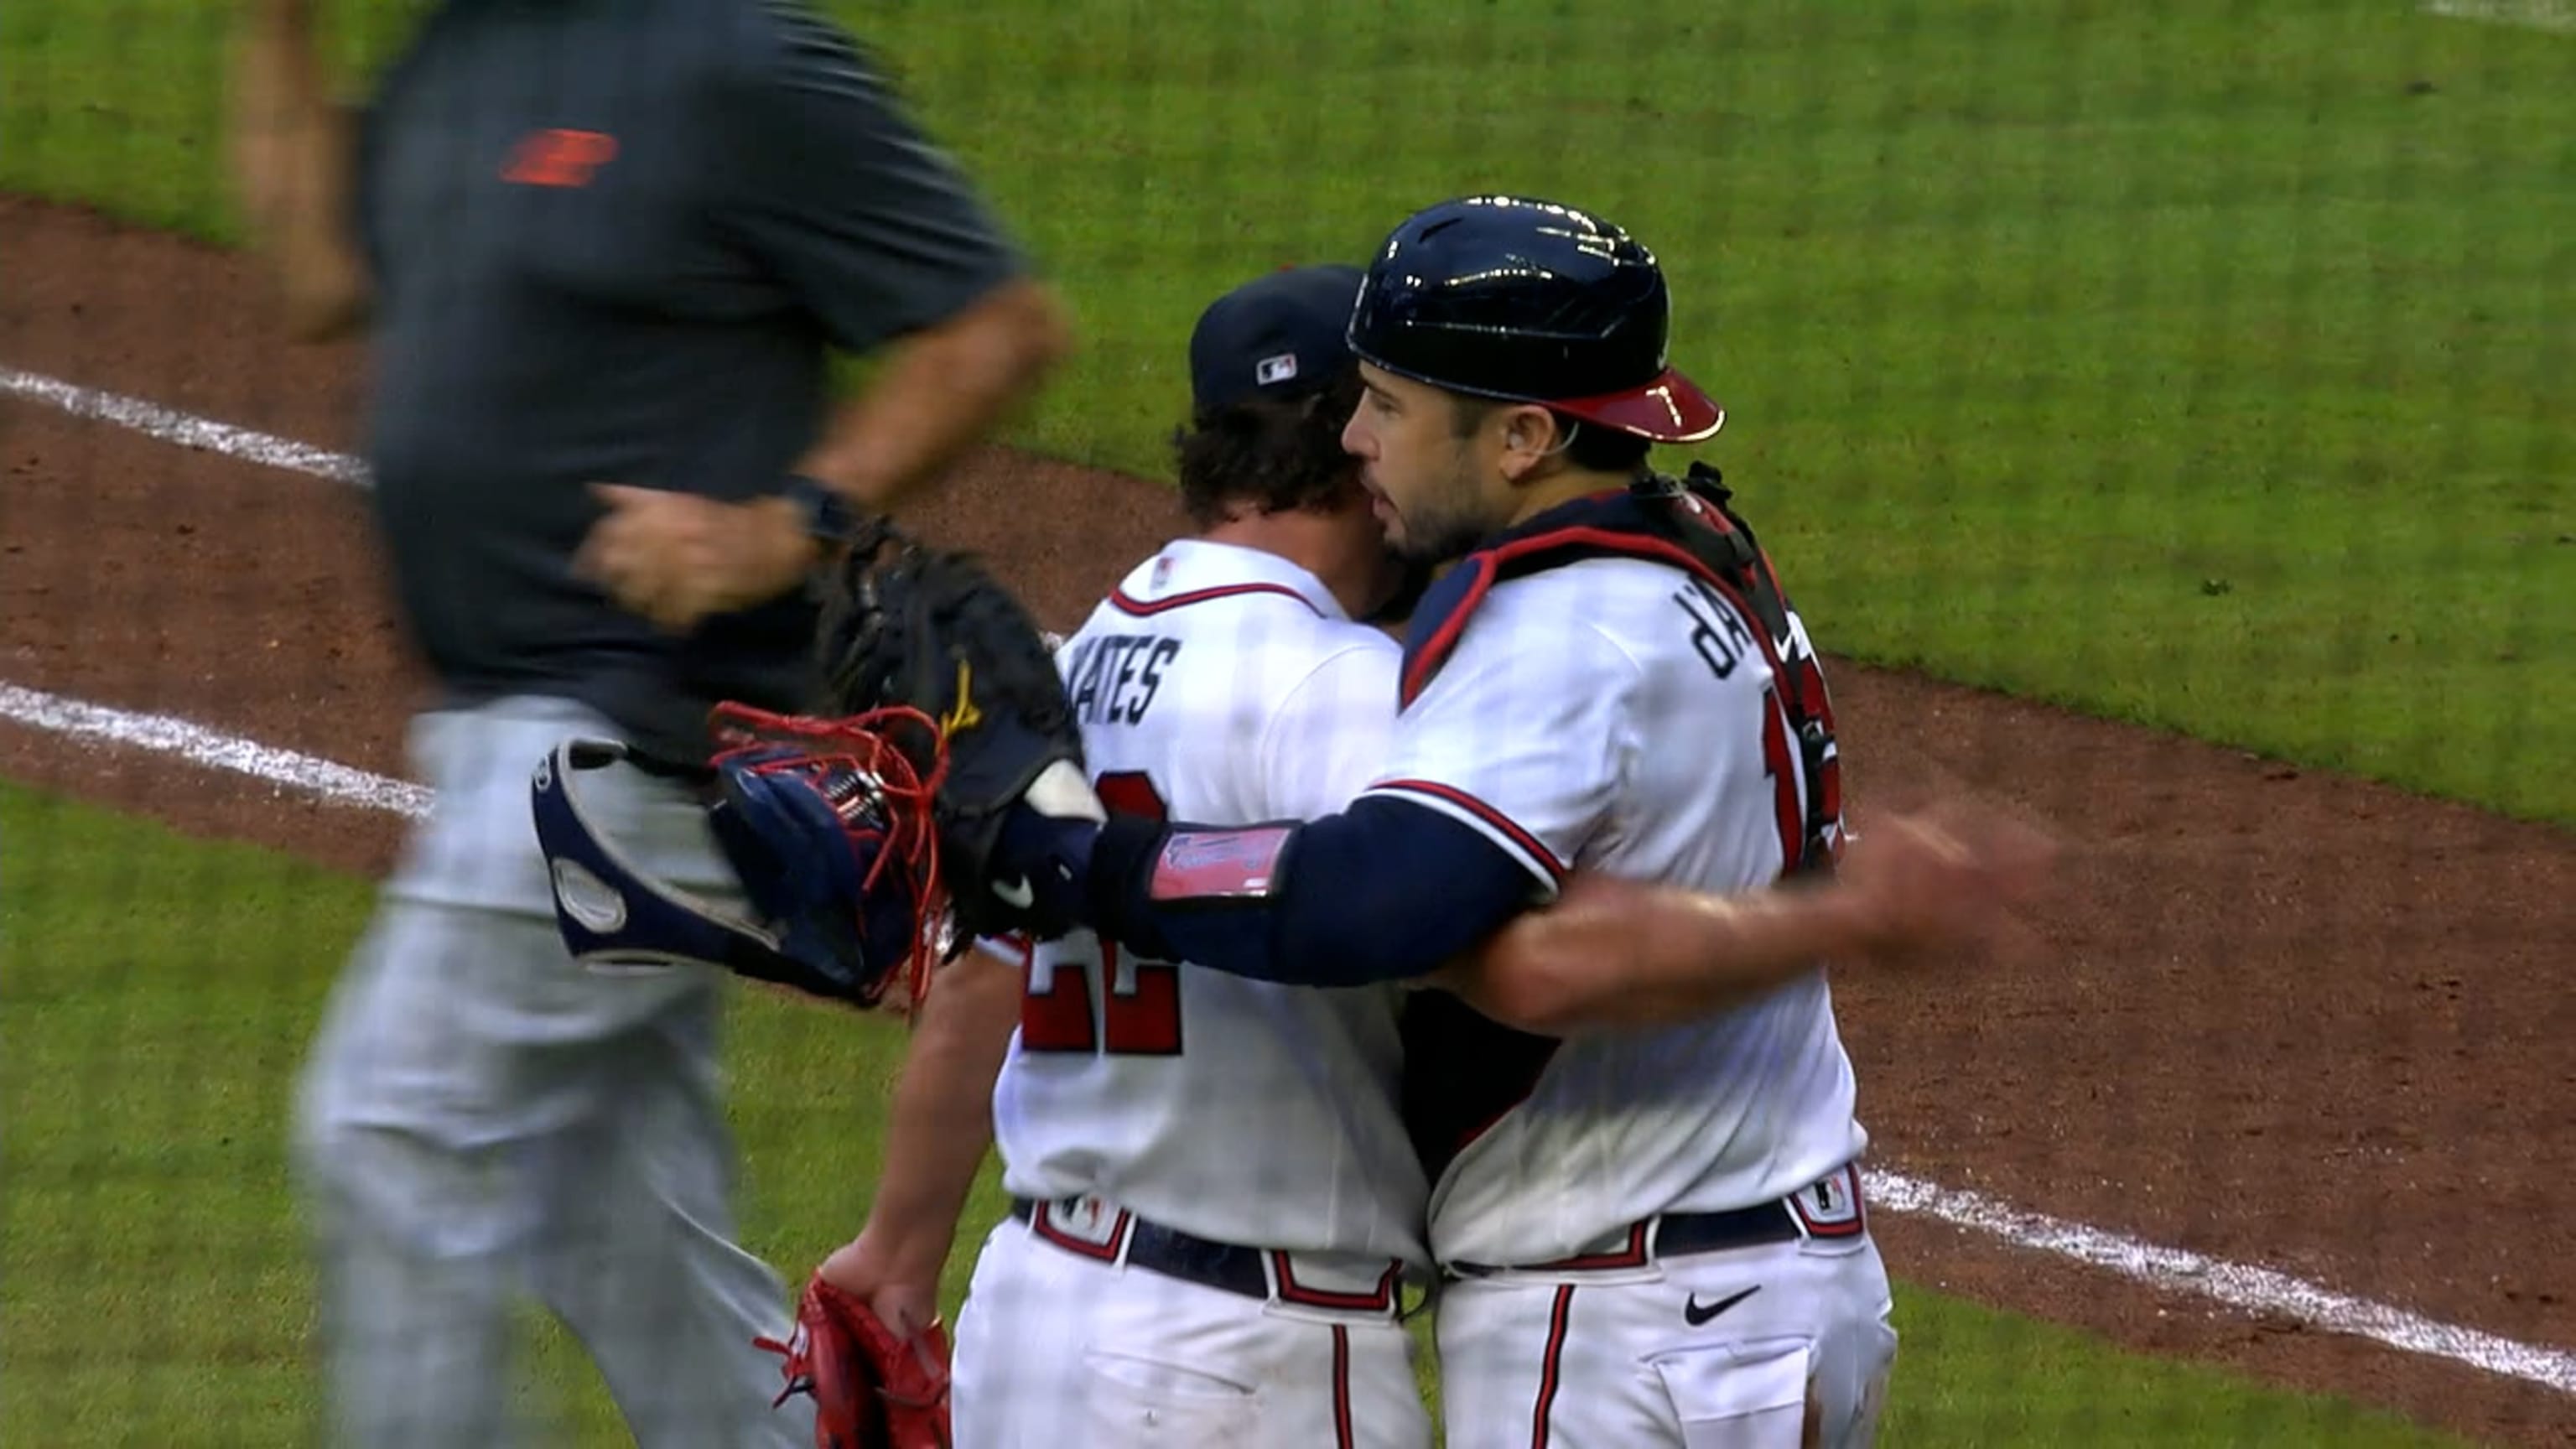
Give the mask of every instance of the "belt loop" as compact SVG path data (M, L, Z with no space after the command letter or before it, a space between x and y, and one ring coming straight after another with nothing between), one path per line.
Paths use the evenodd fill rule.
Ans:
M1128 1211L1089 1194L1035 1202L1029 1225L1036 1236L1065 1250L1098 1261L1123 1267L1135 1235L1135 1218ZM1097 1240L1075 1233L1056 1223L1057 1210L1079 1211L1087 1205L1091 1210L1083 1215L1096 1221L1104 1212L1115 1212L1107 1236Z
M1104 1210L1110 1210L1116 1213L1112 1242L1114 1253L1113 1262L1123 1270L1126 1265L1131 1249L1137 1238L1137 1221L1133 1214L1123 1207L1110 1208L1104 1203Z
M1297 1282L1294 1254L1284 1250L1262 1250L1260 1258L1271 1305L1344 1313L1383 1314L1393 1321L1401 1317L1402 1287L1409 1268L1402 1259L1388 1258L1374 1285L1365 1291L1327 1288Z
M1855 1239L1866 1235L1869 1227L1857 1163L1847 1163L1795 1192L1785 1201L1790 1215L1803 1241ZM1813 1194L1817 1200L1810 1205L1808 1194Z

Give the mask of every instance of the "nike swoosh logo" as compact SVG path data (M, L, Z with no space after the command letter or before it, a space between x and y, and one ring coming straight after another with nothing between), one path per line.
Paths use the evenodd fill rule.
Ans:
M1016 909L1027 909L1034 905L1034 892L1032 886L1025 879L1006 885L1000 882L991 883L992 893L1006 904Z
M1688 1324L1694 1327L1701 1326L1760 1291L1760 1285L1755 1285L1704 1307L1699 1304L1694 1293L1686 1302L1684 1316Z

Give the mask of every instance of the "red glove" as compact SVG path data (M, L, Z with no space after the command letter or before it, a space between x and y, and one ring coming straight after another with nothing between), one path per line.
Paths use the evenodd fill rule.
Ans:
M808 1281L799 1300L796 1326L788 1342L760 1336L755 1346L783 1355L785 1385L774 1405L801 1391L816 1400L816 1449L949 1449L952 1443L948 1397L949 1345L937 1320L910 1337L899 1337L863 1302L818 1276Z

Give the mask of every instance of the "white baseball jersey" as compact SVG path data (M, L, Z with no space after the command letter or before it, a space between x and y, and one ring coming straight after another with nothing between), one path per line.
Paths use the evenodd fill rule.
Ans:
M1428 1187L1399 1110L1398 985L1328 990L1263 983L1194 966L1142 960L1079 931L1031 952L1021 1026L996 1089L995 1124L1007 1191L1043 1200L1096 1193L1151 1219L1214 1240L1273 1249L1352 1252L1426 1262L1421 1226ZM1220 826L1303 819L1336 812L1384 765L1393 723L1401 648L1382 631L1350 620L1315 577L1274 553L1186 539L1137 567L1058 652L1098 793L1111 807Z
M1453 650L1400 716L1391 764L1367 791L1416 801L1474 826L1522 862L1547 896L1571 867L1721 893L1772 885L1798 846L1804 773L1751 618L1681 569L1631 558L1593 558L1499 582L1467 620ZM1855 1085L1820 970L1737 1010L1675 1027L1578 1036L1519 1056L1479 1055L1487 1098L1433 1154L1454 1150L1431 1199L1433 1252L1443 1260L1522 1266L1601 1251L1656 1211L1727 1209L1789 1194L1860 1154L1867 1137L1854 1118ZM1808 649L1793 615L1796 651Z

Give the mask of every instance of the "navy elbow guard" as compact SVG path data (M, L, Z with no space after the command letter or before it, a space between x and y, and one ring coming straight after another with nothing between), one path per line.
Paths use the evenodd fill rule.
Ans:
M1088 904L1095 928L1130 951L1155 960L1199 960L1174 940L1168 926L1180 926L1182 936L1199 934L1186 929L1198 913L1229 910L1245 918L1237 926L1258 924L1254 933L1230 932L1243 938L1209 965L1247 975L1269 976L1259 962L1244 960L1246 952L1266 958L1270 908L1284 884L1286 858L1299 830L1293 822L1244 827L1200 827L1173 824L1141 816L1113 813L1102 827L1092 849Z
M1113 815L1094 848L1090 904L1098 931L1144 957L1200 965L1235 975L1309 986L1356 986L1423 975L1480 941L1531 902L1535 885L1525 868L1479 833L1438 812L1395 800L1370 798L1319 822L1199 828Z

